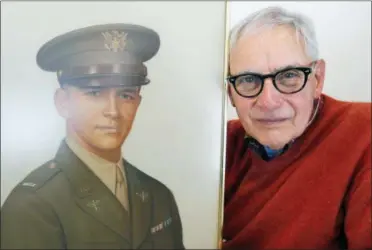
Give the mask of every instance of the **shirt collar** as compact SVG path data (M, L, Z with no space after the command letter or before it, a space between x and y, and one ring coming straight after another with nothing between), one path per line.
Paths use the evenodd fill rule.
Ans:
M85 165L86 165L111 191L115 192L116 178L116 169L118 164L119 166L124 178L124 182L126 182L126 178L123 166L122 156L120 156L120 160L116 163L108 161L91 152L90 152L83 147L74 139L70 137L66 137L66 143L70 148Z
M260 143L254 138L246 134L245 133L244 139L247 146L249 148L256 152L259 155L265 160L270 160L280 155L288 149L292 143L293 142L286 144L284 148L277 150L272 149L269 147Z

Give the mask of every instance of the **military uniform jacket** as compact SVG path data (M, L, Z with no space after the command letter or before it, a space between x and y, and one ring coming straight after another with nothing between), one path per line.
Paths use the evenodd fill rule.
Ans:
M54 159L46 163L32 172L18 185L14 188L4 203L1 213L1 245L3 249L17 248L22 249L161 249L184 249L182 233L182 224L175 199L171 191L163 184L142 172L124 160L125 169L128 181L128 194L130 206L129 214L114 195L63 142L60 147Z

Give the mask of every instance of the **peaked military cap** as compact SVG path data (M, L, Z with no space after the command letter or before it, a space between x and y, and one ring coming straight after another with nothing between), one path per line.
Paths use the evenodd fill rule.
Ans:
M108 24L96 25L74 30L56 37L44 44L39 50L36 57L37 64L43 70L57 73L58 80L61 85L67 83L82 86L89 85L92 81L89 80L103 77L108 77L115 80L111 81L112 85L139 86L147 84L151 81L147 77L147 69L144 63L156 55L160 47L160 39L158 33L151 29L140 25L120 23Z

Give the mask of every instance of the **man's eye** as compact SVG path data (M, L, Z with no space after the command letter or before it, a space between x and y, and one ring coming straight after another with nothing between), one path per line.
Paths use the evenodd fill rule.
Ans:
M287 78L290 78L295 76L295 74L291 72L288 72L283 75Z
M286 78L293 78L298 77L302 74L301 73L295 70L290 70L292 71L287 71L283 73L283 77Z
M242 82L251 83L256 81L258 79L254 76L244 76L246 77L242 77Z
M119 97L127 100L131 100L135 99L133 95L126 93L121 93L120 92Z

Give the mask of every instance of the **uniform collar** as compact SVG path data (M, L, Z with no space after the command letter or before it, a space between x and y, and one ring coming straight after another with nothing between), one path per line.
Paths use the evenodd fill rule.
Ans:
M116 176L116 169L118 165L121 171L124 178L124 184L127 185L126 178L122 157L120 159L117 163L110 162L87 150L79 144L76 140L71 137L66 137L66 143L72 151L106 186L115 194Z

